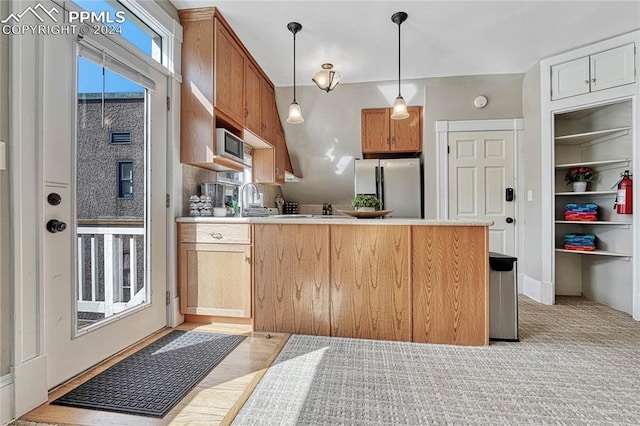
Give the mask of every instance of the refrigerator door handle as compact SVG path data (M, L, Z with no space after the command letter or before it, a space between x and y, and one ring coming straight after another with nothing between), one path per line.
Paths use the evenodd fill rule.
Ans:
M376 190L375 196L378 198L380 198L380 187L381 189L380 182L380 167L376 165L375 170Z
M379 189L380 195L378 198L381 200L382 204L381 209L384 209L384 167L380 166L382 167L379 167Z

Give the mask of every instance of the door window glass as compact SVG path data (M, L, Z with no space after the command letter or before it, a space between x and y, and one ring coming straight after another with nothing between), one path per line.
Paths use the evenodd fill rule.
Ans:
M76 173L77 263L77 329L84 329L126 312L148 302L150 293L147 287L146 261L147 247L146 238L146 170L148 123L147 90L129 79L85 57L78 55ZM115 134L118 141L125 132L129 143L113 143Z

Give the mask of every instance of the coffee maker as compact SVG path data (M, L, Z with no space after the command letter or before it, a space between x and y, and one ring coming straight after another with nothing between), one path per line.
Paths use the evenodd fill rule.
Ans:
M214 216L233 216L238 214L237 209L238 204L239 188L242 183L241 173L216 173L215 179L209 182L205 182L200 185L200 189L201 195L208 195L211 199Z

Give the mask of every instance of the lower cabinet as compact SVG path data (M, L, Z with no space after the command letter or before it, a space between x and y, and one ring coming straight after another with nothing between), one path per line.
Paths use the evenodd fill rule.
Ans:
M412 228L412 284L413 342L471 345L487 345L489 340L488 269L488 232L486 227L444 226L431 227L416 226Z
M409 278L410 274L409 256L410 244L408 226L333 226L331 232L331 336L404 341L411 341L411 312Z
M249 237L249 225L221 225L209 224L205 226L196 224L179 224L179 279L181 312L185 314L245 318L252 318L251 302L251 247ZM213 239L217 243L208 243ZM247 227L242 229L233 227Z
M255 247L255 263L254 267L255 281L255 306L254 327L255 331L268 331L330 336L329 315L329 225L296 225L254 224Z

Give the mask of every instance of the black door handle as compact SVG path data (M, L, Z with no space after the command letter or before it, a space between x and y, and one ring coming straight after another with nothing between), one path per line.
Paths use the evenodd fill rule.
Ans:
M67 226L64 222L54 219L48 221L46 225L46 229L51 233L55 233L64 231L65 230Z
M509 225L510 224L514 222L516 220L512 219L514 218L508 217L507 216L506 221Z

